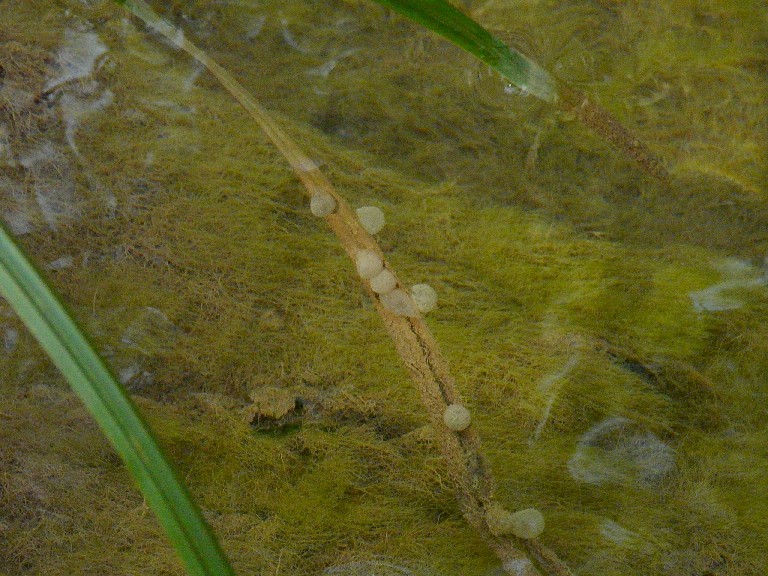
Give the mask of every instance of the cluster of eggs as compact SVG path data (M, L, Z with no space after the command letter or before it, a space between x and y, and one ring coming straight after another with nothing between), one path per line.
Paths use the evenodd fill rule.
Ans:
M392 313L403 316L416 316L420 313L426 313L434 309L437 303L437 295L434 289L427 284L418 284L413 286L409 293L397 286L397 280L393 272L386 268L382 259L374 250L362 249L356 253L355 261L358 274L364 280L368 281L372 291L377 294L383 306ZM385 215L379 207L365 206L356 210L356 215L361 226L370 234L377 234L385 226ZM337 202L333 195L327 192L321 191L312 195L310 202L310 209L313 215L320 217L328 216L336 210Z
M431 311L437 304L437 295L433 288L427 284L413 285L409 293L398 287L395 275L386 267L382 258L374 250L362 249L356 253L355 260L357 272L361 279L368 282L371 289L379 298L383 306L392 313L403 316L414 316ZM511 513L498 504L494 502L486 511L486 521L491 532L496 536L513 535L523 539L536 538L544 530L544 518L538 510L531 508ZM443 414L443 422L448 429L457 433L463 432L471 425L471 413L464 405L453 403L447 406ZM378 233L385 226L385 216L381 209L373 206L357 208L356 213L360 225L371 235ZM328 192L318 192L311 197L310 207L312 214L318 217L324 217L333 213L337 206L336 199Z

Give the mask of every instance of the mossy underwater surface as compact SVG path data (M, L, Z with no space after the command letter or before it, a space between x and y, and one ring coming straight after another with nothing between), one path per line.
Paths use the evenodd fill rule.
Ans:
M538 507L548 523L541 538L579 575L763 575L768 561L768 327L767 96L768 7L762 2L471 2L470 15L612 111L665 159L674 179L669 187L656 183L565 114L513 91L458 49L370 2L198 2L152 4L237 77L323 170L352 206L380 206L389 221L377 238L403 281L433 285L440 304L427 318L478 426L497 482L498 497L510 510ZM297 178L252 121L209 75L110 2L7 2L0 5L0 206L4 220L49 277L138 403L215 530L239 575L412 574L436 576L501 574L500 563L461 516L419 399L351 264L323 222L311 216ZM0 574L182 574L181 566L124 468L72 393L3 302L0 439Z

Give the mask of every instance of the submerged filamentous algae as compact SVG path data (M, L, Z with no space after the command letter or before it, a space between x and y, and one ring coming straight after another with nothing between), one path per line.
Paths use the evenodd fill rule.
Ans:
M464 8L478 21L620 117L667 165L673 182L659 185L557 108L520 95L456 48L368 1L198 2L153 3L154 7L236 76L315 160L351 206L379 206L388 220L376 237L403 281L431 284L440 301L427 320L450 364L496 478L498 499L510 510L539 509L547 524L540 538L579 575L763 575L768 552L768 436L765 407L768 394L767 166L768 8L761 2L469 2ZM35 1L0 5L0 214L54 284L141 407L241 575L499 575L505 569L462 517L423 408L355 271L324 223L311 215L297 178L255 125L209 75L111 2ZM182 574L181 567L118 458L6 305L1 303L0 574Z

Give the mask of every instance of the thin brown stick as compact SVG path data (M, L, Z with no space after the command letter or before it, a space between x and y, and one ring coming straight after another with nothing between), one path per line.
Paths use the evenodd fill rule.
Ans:
M583 93L575 89L560 85L558 89L558 105L563 109L575 115L582 123L626 154L629 158L633 160L647 173L664 183L668 183L671 178L669 173L658 158L633 134L610 113L598 104L592 101Z

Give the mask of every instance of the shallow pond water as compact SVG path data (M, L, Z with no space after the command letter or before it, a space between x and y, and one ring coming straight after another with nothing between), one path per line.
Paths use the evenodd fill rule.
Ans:
M438 306L425 318L451 369L495 479L495 498L511 510L538 508L547 522L540 540L578 575L763 575L768 557L768 325L768 158L768 9L763 2L470 1L461 9L621 119L667 166L672 181L661 184L566 112L518 92L455 47L367 0L151 2L158 12L236 77L354 207L377 206L387 219L375 238L404 285L427 283L438 293ZM111 1L15 1L0 3L0 216L55 287L138 404L213 527L239 575L495 575L516 572L463 517L439 444L419 395L350 259L323 220L312 216L300 179L248 115L204 68ZM183 574L181 567L117 456L5 303L0 303L0 574Z

